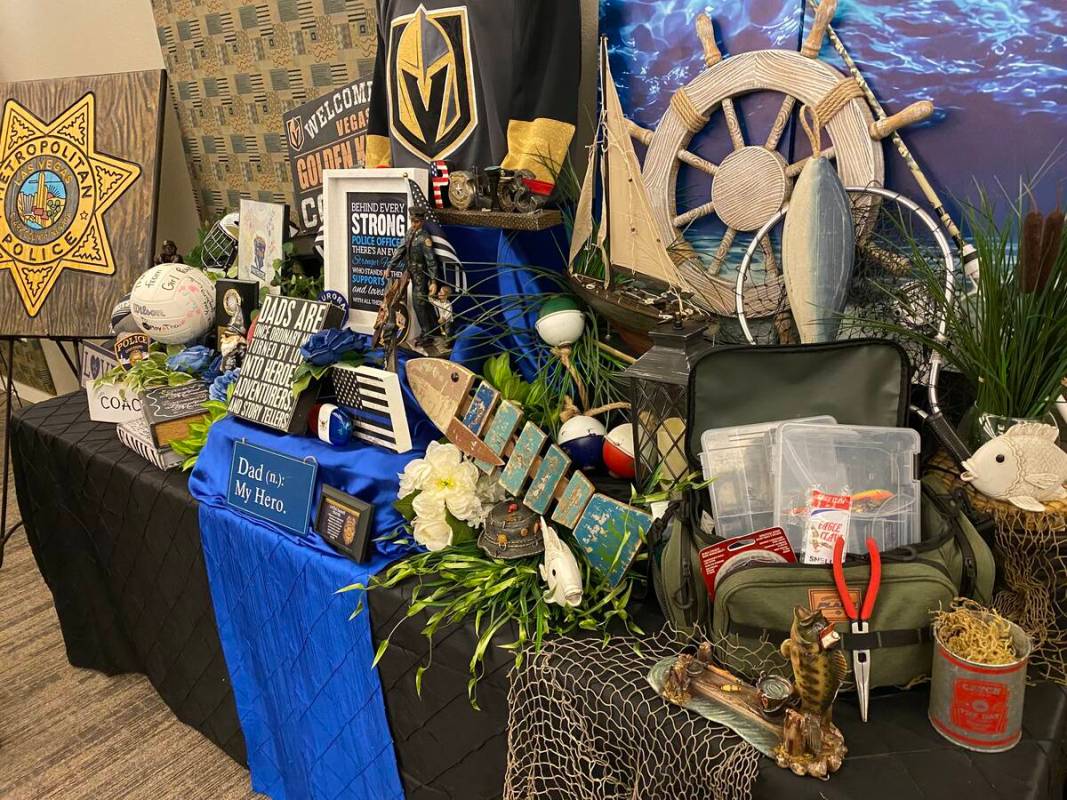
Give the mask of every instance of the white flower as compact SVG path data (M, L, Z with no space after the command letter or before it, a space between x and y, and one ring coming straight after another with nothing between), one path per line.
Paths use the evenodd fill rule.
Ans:
M445 519L445 500L442 496L423 491L414 498L412 505L416 518L428 521Z
M416 518L413 524L413 534L415 541L424 546L431 551L439 551L451 545L453 536L451 528L443 517L439 519Z
M476 465L466 458L455 445L435 443L428 445L425 457L409 463L400 477L400 498L417 491L412 503L414 515L413 527L415 539L432 550L439 550L451 544L453 535L447 523L446 510L456 518L472 525L483 524L487 511L483 497L489 490Z
M425 460L431 468L430 474L422 486L422 491L440 497L447 502L450 497L457 496L475 494L479 474L479 470L472 462L464 460L458 448L451 444L442 445L431 442Z
M485 513L480 499L474 491L466 493L453 493L448 496L446 503L449 512L458 519L474 524L484 518Z
M446 471L462 463L463 457L458 447L451 443L443 443L435 441L429 443L424 460L429 463L434 470Z
M399 484L398 497L403 498L424 488L426 482L430 477L433 471L431 465L424 459L415 459L407 464L404 470L399 476Z

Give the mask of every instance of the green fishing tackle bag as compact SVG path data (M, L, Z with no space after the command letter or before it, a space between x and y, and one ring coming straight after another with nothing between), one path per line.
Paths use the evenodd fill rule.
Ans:
M866 636L853 636L840 604L830 565L754 564L739 567L720 579L712 605L701 571L700 550L722 539L701 530L701 515L710 511L706 490L689 492L676 506L661 535L651 542L653 583L665 616L677 628L688 631L699 626L712 642L723 665L748 677L785 664L777 653L780 642L788 636L795 606L820 607L841 634L846 651L857 648L871 650L871 686L905 685L929 674L932 662L931 612L961 596L990 604L995 570L992 552L966 514L962 497L938 494L930 481L922 482L922 542L882 553L882 583ZM700 436L706 429L828 414L842 424L902 426L907 422L910 379L907 356L897 344L881 340L854 340L816 345L732 347L713 350L691 367L686 443L690 465L699 470ZM849 556L843 570L857 609L861 604L870 573L868 556Z

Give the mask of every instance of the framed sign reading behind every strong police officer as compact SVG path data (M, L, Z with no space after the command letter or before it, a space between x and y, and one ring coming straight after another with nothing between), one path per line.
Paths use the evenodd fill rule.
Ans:
M353 328L364 333L371 333L390 277L388 264L395 249L400 245L407 230L408 210L411 203L409 180L425 187L428 171L416 168L385 168L379 169L326 170L323 183L325 288L341 292L349 301L349 321Z

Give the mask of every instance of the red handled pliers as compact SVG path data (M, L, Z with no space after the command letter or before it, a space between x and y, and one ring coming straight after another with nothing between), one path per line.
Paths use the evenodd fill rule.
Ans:
M851 632L859 636L869 633L869 620L874 608L881 581L881 563L879 550L873 538L868 538L866 542L867 550L870 556L870 576L861 608L858 612L849 592L843 570L845 543L844 538L840 538L835 542L832 566L836 588L843 607L851 623ZM867 722L870 690L870 649L852 649L852 664L859 700L862 721Z

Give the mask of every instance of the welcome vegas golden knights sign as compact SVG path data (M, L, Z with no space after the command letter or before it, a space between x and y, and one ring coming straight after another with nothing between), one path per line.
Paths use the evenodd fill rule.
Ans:
M108 335L111 310L141 272L151 264L157 192L165 78L161 70L0 85L3 110L0 120L0 336L90 337Z

